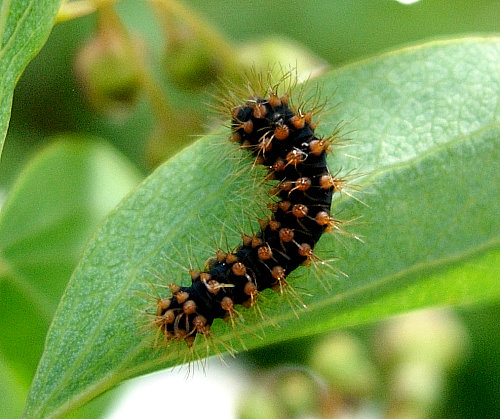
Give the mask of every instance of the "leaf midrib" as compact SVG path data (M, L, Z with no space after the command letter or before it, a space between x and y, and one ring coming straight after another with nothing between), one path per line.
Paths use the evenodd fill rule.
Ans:
M157 245L151 251L144 255L142 259L130 270L130 274L120 291L107 308L102 317L94 319L98 325L88 337L85 343L85 347L91 348L96 339L109 316L115 311L115 307L120 303L128 292L135 278L140 267L144 266L148 260L158 254L159 251L167 240L167 236L164 240L159 241ZM72 364L72 368L66 371L59 383L48 396L45 400L44 406L48 406L50 401L52 400L61 386L65 386L68 377L71 377L83 359L87 356L88 352L82 351ZM182 229L182 223L177 223L175 228L169 232L169 236L175 236L176 233ZM137 220L132 230L136 230L141 219L139 211L135 220ZM218 194L212 194L207 202L220 200ZM99 250L95 248L86 256L90 258L94 251ZM57 360L54 358L48 368L50 368ZM230 182L229 177L224 182ZM75 271L79 270L77 265ZM118 210L116 209L110 215ZM154 199L153 195L150 199Z
M385 276L374 282L366 284L360 287L346 291L309 306L317 310L348 299L355 299L354 297L368 293L372 290L389 283L418 273L427 271L431 268L437 268L469 259L469 258L500 246L500 238L494 238L473 249L468 249L465 251L455 255L424 263L417 263L399 272ZM109 385L119 382L122 379L126 379L148 371L155 366L165 363L167 359L155 359L141 364L133 368L121 370L121 366L127 364L128 360L134 359L134 356L141 352L146 346L145 341L141 341L126 353L129 355L123 357L124 361L116 368L110 371L105 378L95 382L84 391L77 393L79 397L73 397L54 411L51 416L56 417L65 413L86 400L90 400L93 396L100 393L101 389L109 388ZM288 321L294 317L291 313L273 317L273 321L277 323ZM273 325L268 321L266 325L259 325L259 329ZM257 330L257 327L253 327L247 326L249 331Z
M382 277L377 280L319 301L309 306L316 310L334 303L360 295L401 278L436 267L442 266L452 262L458 262L478 253L495 247L500 244L500 238L495 237L474 248L470 248L462 252L426 262L421 262L410 266L403 270ZM495 128L500 128L500 123L493 122L463 136L457 136L445 143L438 144L416 157L400 162L389 165L381 169L373 171L370 181L388 172L405 169L413 166L447 148L472 140L480 134ZM136 276L140 267L144 266L163 246L167 238L164 239L141 259L131 270L125 285L101 318L93 332L86 341L86 347L90 348L96 340L99 333L108 318L128 291ZM47 406L60 387L66 385L66 381L74 372L83 359L88 355L87 351L81 353L61 380L48 397L45 404ZM127 376L126 371L144 371L160 361L152 361L151 364L147 363L136 369L125 370L118 376ZM273 317L273 321L280 323L291 319L294 313L288 313ZM183 227L178 223L175 228L169 232L169 236L174 236ZM142 344L140 343L127 353L138 353L142 348ZM107 377L117 376L116 372L125 362L108 373ZM109 378L91 387L95 390L112 379ZM210 201L218 201L220 197L216 194L210 195ZM90 391L81 393L82 397L89 394ZM75 402L69 402L68 407ZM269 326L270 322L263 324ZM142 219L138 215L137 220Z
M496 249L500 247L500 237L495 237L477 246L455 254L428 262L420 262L412 265L400 271L396 272L380 277L378 280L367 283L363 285L320 300L308 306L310 309L315 311L339 303L344 300L357 300L353 297L366 295L380 287L416 274L428 271L432 268L439 268L463 261L487 251ZM293 313L284 313L272 318L277 323L283 323L294 318ZM268 327L272 325L269 321L263 326ZM249 331L256 330L256 327L248 327ZM304 329L304 337L308 334ZM259 328L263 327L260 324Z
M6 23L7 22L11 3L12 0L4 0L4 2L0 10L0 45L4 44L3 43L3 39L5 31ZM3 55L4 51L4 47L0 51L0 60Z
M5 45L4 48L0 49L0 60L3 59L6 52L11 46L13 42L17 39L17 34L22 28L24 22L31 11L31 10L35 1L31 1L20 19L19 19L15 29L8 41ZM0 19L0 24L4 25L0 29L0 45L2 45L5 28L6 23L8 19L8 11L7 6L5 9L2 7ZM29 43L33 35L33 33L26 39L25 43ZM21 51L20 49L14 56L14 59ZM10 6L11 0L7 0L8 6ZM11 63L15 61L16 60L11 60ZM3 89L3 81L1 85ZM10 65L6 68L10 68ZM5 72L8 73L8 71Z

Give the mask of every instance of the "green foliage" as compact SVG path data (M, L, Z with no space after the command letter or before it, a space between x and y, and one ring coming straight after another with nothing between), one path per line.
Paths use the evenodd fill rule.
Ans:
M28 165L12 189L7 200L3 206L0 218L0 293L2 301L0 305L0 317L4 325L0 339L0 353L3 369L6 397L3 406L19 412L43 348L43 341L59 298L89 236L103 218L139 180L137 173L124 159L108 146L87 137L62 137L35 157Z
M384 318L389 314L433 304L454 305L497 299L500 293L496 272L499 254L499 229L494 216L499 213L497 161L500 157L500 125L495 107L500 89L500 41L493 37L434 43L402 50L340 69L320 79L325 95L335 92L335 99L341 103L336 114L322 119L323 130L341 120L347 120L356 140L347 152L361 158L359 162L342 155L342 149L331 157L331 168L360 166L367 173L360 197L367 206L346 198L334 205L343 218L364 217L355 230L366 238L363 245L347 239L340 245L333 236L321 239L319 252L333 253L342 259L338 265L350 278L334 278L327 269L319 271L321 282L332 284L328 293L315 276L296 276L291 284L309 291L303 298L309 308L297 319L291 305L279 303L280 296L267 292L262 307L271 318L264 321L245 316L246 323L238 332L247 349L348 325ZM155 352L150 348L153 331L139 327L149 319L138 312L155 304L140 292L156 294L147 283L157 283L156 272L168 283L180 281L179 269L170 259L177 259L198 240L216 235L220 222L214 215L230 223L249 203L238 198L239 192L249 187L248 173L233 176L235 162L220 156L232 153L217 134L200 140L158 169L110 215L87 249L64 294L48 334L45 350L30 393L26 414L35 417L61 415L124 379L182 361L178 346ZM221 340L231 340L232 329L219 324L213 330ZM191 250L199 264L207 255L206 249L197 249ZM226 232L230 245L239 241ZM278 333L271 324L271 320L281 325ZM233 346L241 347L240 341L233 339ZM263 327L265 337L257 337Z
M0 156L2 149L9 121L13 93L15 85L25 67L45 43L52 27L55 15L62 0L3 0L0 6Z
M305 7L303 1L240 3L236 2L187 0L203 17L176 1L164 0L129 0L118 3L118 25L144 48L132 64L142 71L137 99L118 119L108 119L86 105L72 74L76 56L86 38L93 34L93 20L88 17L56 26L47 45L27 69L16 89L12 118L0 167L0 380L2 418L19 416L42 349L45 335L71 272L77 267L58 308L26 407L26 417L64 414L127 378L183 361L183 347L156 352L151 350L152 330L142 327L148 320L142 313L155 302L144 294L158 295L150 284L190 281L178 264L203 263L218 243L207 243L213 236L237 246L239 230L250 232L246 214L261 210L261 202L242 200L255 185L247 172L238 174L242 162L232 158L241 154L226 143L227 132L208 135L158 169L108 217L97 234L94 229L141 177L129 161L145 170L194 139L206 120L206 90L187 88L167 74L175 62L167 60L171 37L161 37L161 14L168 28L172 17L180 20L179 32L201 49L198 57L217 55L217 72L229 74L246 63L281 57L309 68L359 59L393 45L442 34L498 30L499 3L483 0L472 9L468 0L421 2L409 8L391 0L374 6L373 1L321 0ZM323 95L339 105L333 113L321 119L320 129L325 135L342 119L353 142L332 155L331 167L361 172L359 197L366 205L345 197L334 204L340 219L358 218L350 229L365 241L324 236L318 249L320 257L340 257L333 266L349 274L348 279L324 269L308 277L304 268L291 281L310 309L297 310L277 295L266 293L259 305L271 319L256 323L252 313L245 314L245 325L239 327L241 339L249 349L351 325L368 323L394 313L430 305L477 306L498 301L499 289L495 275L499 265L499 173L499 38L485 37L423 44L348 65L319 79ZM36 55L49 35L60 0L1 0L0 5L0 155L9 122L14 88L28 62ZM182 76L207 73L203 59L190 69L188 53ZM219 323L213 330L226 343L234 335L230 327ZM90 405L82 417L95 417L103 408ZM240 350L243 343L234 338L230 344ZM62 131L93 134L56 135ZM82 256L81 252L91 235L95 234ZM162 13L149 6L163 4ZM40 147L49 138L51 146Z

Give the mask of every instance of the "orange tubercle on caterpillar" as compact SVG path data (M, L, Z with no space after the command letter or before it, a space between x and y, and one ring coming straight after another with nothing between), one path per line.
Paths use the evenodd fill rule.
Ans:
M269 288L283 293L289 288L287 277L301 265L308 265L316 259L313 249L324 232L335 230L337 221L330 213L332 196L343 189L343 181L340 177L331 175L326 157L336 142L334 136L323 138L316 136L313 116L322 106L316 106L310 111L303 112L300 108L296 109L290 104L290 90L279 95L280 84L272 84L261 93L253 92L246 100L235 104L233 94L223 103L231 119L231 130L230 141L240 144L242 151L254 155L254 165L263 165L267 170L266 179L273 179L278 183L269 193L276 200L267 206L271 210L266 220L259 220L260 230L252 234L244 234L240 245L230 252L218 251L207 263L204 271L190 271L191 286L170 285L171 297L158 299L154 323L164 335L166 341L185 341L190 347L199 335L210 337L211 325L218 319L228 320L235 328L239 307L255 307L260 293Z

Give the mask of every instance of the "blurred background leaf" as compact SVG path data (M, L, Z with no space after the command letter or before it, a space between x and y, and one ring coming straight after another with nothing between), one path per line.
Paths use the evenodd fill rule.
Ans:
M0 352L4 390L2 407L8 416L17 416L21 413L27 391L43 348L45 335L62 292L88 238L104 217L140 179L139 172L108 144L83 136L63 136L38 152L28 164L13 186L0 214L0 315L1 321Z

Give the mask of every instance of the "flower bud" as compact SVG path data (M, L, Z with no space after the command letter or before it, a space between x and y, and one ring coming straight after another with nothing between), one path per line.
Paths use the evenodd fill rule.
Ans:
M387 321L378 332L376 349L380 360L385 363L395 365L409 362L428 363L439 368L447 368L453 366L462 359L465 354L468 342L467 332L451 311L439 309L429 309L416 311L405 315L395 317Z
M75 73L82 86L83 91L90 104L99 111L115 117L120 117L127 113L135 103L142 83L142 79L138 63L141 58L139 52L139 44L137 40L130 38L114 13L100 9L97 34L88 41L78 53L75 63Z
M323 340L313 349L310 364L314 370L328 382L333 391L343 396L350 397L363 397L371 395L375 390L379 380L378 373L374 365L369 358L367 352L360 342L354 336L344 333L340 333L329 336Z
M204 87L218 79L223 73L223 63L219 61L216 52L211 49L206 43L200 40L192 38L187 40L173 49L169 49L166 53L164 61L167 72L173 82L181 88L188 90L195 90Z
M283 37L267 37L243 44L239 49L239 60L242 65L247 68L252 68L259 72L266 72L270 68L275 70L278 76L285 69L292 68L296 70L299 82L304 81L311 77L317 76L328 70L329 65L327 62L299 43ZM281 64L276 67L276 63Z

